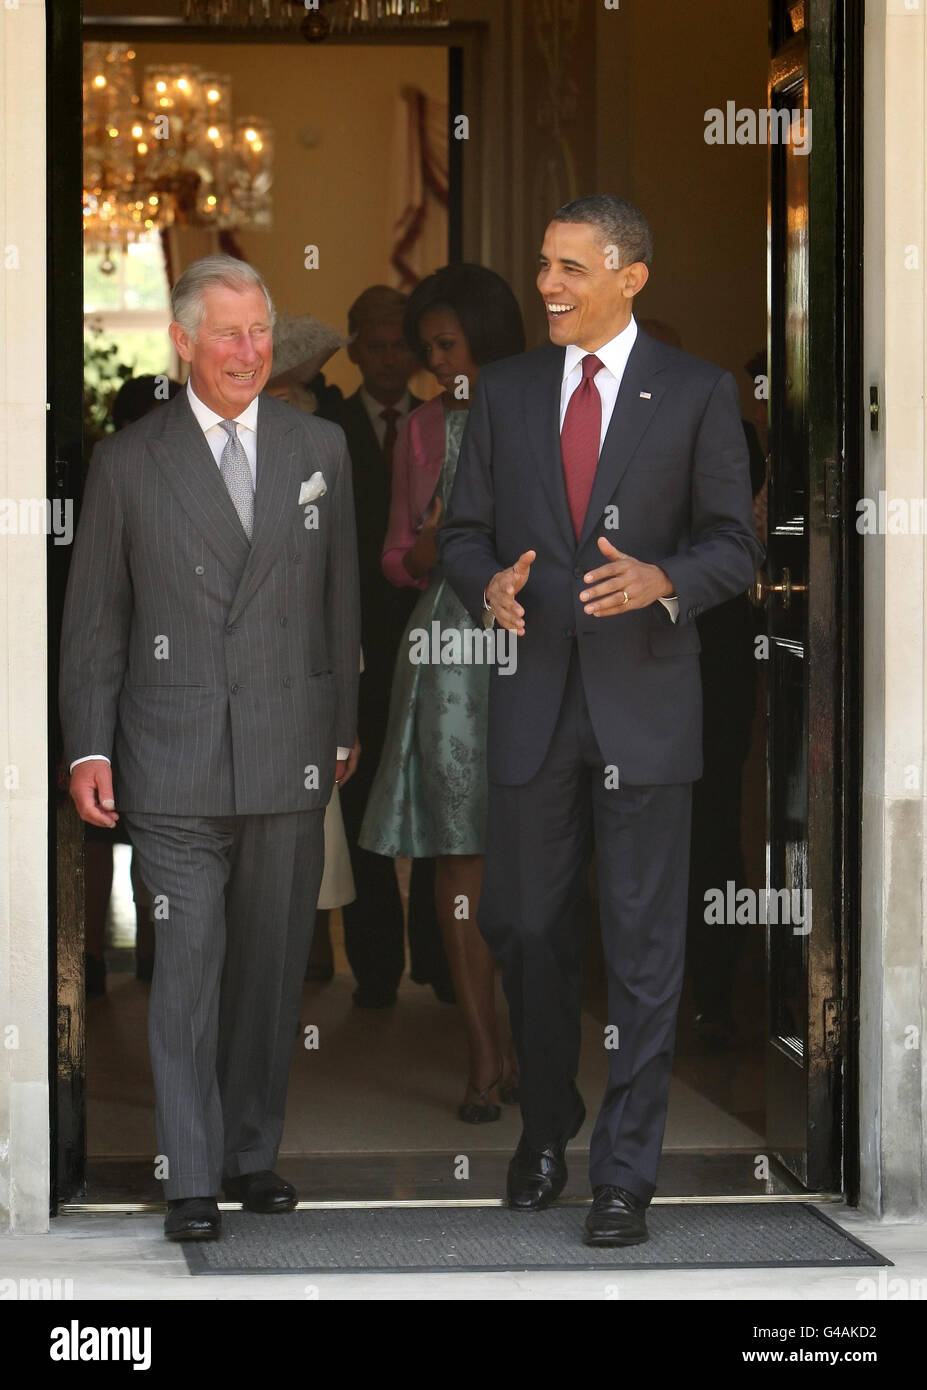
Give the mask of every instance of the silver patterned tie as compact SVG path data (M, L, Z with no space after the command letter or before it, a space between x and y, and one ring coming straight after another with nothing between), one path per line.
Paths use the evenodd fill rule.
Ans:
M247 537L251 542L253 531L254 503L254 489L250 465L244 448L238 436L236 422L232 419L224 419L219 422L229 437L220 459L220 472Z

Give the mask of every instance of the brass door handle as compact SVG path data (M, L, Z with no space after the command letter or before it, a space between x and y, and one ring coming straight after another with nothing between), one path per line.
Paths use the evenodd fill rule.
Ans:
M784 567L781 573L781 581L774 584L765 570L758 570L752 587L748 592L751 602L758 607L766 606L771 594L782 594L782 608L789 609L793 593L807 593L807 585L792 583L789 569Z

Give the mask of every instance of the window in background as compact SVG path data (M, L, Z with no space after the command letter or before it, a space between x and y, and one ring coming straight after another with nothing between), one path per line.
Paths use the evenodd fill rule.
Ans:
M159 232L154 231L121 248L115 248L104 259L97 250L84 254L85 423L90 441L108 431L111 402L124 380L134 376L165 373L176 377L178 364L167 334L171 313L165 262Z

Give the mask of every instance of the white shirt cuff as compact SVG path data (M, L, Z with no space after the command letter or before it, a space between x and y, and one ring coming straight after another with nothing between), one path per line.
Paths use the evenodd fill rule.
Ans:
M345 761L349 758L351 750L340 746L336 750L336 761Z
M73 761L70 765L69 772L80 763L92 760L103 760L110 764L110 759L104 755L100 754L96 754L92 755L87 755Z

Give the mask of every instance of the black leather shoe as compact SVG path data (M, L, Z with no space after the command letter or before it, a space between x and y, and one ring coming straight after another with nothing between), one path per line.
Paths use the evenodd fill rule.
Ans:
M213 1240L219 1238L221 1226L219 1209L215 1198L195 1197L168 1201L168 1211L165 1220L164 1231L166 1238L174 1241L191 1240Z
M577 1134L585 1119L585 1107L577 1092L578 1106L571 1129L564 1139L542 1148L533 1148L527 1144L524 1133L509 1166L507 1178L507 1203L510 1209L521 1211L540 1211L555 1202L564 1188L568 1174L565 1159L566 1144Z
M223 1178L223 1190L228 1199L241 1202L244 1209L253 1212L268 1214L291 1212L296 1206L298 1200L296 1189L288 1182L268 1169L240 1176Z
M649 1238L645 1217L647 1204L620 1187L602 1184L594 1189L594 1202L585 1222L584 1244L594 1246L628 1246L646 1242Z

